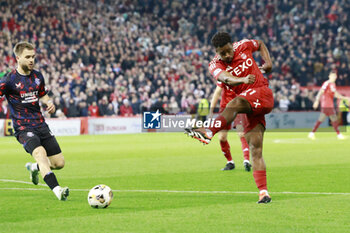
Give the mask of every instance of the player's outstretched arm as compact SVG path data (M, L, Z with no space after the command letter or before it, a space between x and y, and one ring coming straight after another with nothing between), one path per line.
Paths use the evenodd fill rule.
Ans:
M40 98L41 102L47 106L47 109L48 113L52 114L53 113L54 113L56 109L55 110L55 106L49 96L47 94L44 96Z
M268 50L266 46L263 41L259 40L258 41L260 54L263 59L265 62L262 66L261 68L267 73L271 72L272 68L272 63L270 55Z
M335 95L334 96L339 99L344 100L350 100L350 97L345 96L341 95L338 91L335 91Z
M238 77L234 76L228 72L227 71L224 71L218 76L217 80L222 82L230 86L236 86L242 84L251 84L255 82L255 75L249 74L248 76L244 77Z
M314 102L313 107L315 110L318 108L320 99L322 95L324 92L323 88L322 90L321 88L318 93Z
M209 116L212 117L215 109L215 107L220 97L222 92L222 88L219 86L217 86L215 90L212 98L210 102L210 107Z

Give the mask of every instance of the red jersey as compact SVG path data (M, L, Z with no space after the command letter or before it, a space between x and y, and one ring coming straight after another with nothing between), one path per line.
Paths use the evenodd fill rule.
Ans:
M217 81L217 86L221 87L222 89L221 99L220 104L220 109L224 109L229 102L237 96L235 92L227 85L219 81Z
M235 86L229 86L237 95L250 88L256 88L264 86L268 86L268 81L264 77L254 59L252 53L258 50L259 46L258 41L245 39L238 42L233 43L234 55L231 63L229 65L220 59L219 55L216 55L213 60L209 64L209 70L212 75L217 79L221 72L226 71L237 77L245 77L249 74L255 75L255 82L252 84L242 84Z
M89 113L91 113L88 115L95 117L100 116L99 111L99 110L98 106L94 106L90 105L88 108Z
M133 111L131 106L130 105L128 106L122 105L120 108L120 115L123 116L131 116L133 115Z
M324 92L321 97L321 108L334 108L334 97L336 89L336 87L335 83L330 83L329 81L325 81L321 87Z

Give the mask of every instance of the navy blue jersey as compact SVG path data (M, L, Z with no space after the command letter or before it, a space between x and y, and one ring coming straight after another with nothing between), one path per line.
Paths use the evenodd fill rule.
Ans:
M40 110L39 98L47 94L45 88L45 84L43 76L39 71L34 70L28 75L20 75L16 69L0 80L0 96L5 95L9 104L10 111L10 115L12 119L14 128L16 132L21 131L28 128L34 128L46 125L44 118Z

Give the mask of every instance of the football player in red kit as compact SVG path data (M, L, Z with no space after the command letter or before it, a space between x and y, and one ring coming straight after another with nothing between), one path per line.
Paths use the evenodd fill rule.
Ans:
M212 116L214 112L217 103L221 95L220 108L220 114L224 110L226 106L232 99L236 97L236 95L231 89L221 82L217 82L217 86L211 100L210 107L210 111L209 115ZM247 142L244 136L244 130L243 126L246 122L246 114L239 114L236 118L234 122L234 126L240 139L244 158L243 165L246 171L251 171L251 165L249 159L249 147ZM231 155L229 142L227 140L227 134L231 127L231 123L226 129L222 130L218 133L219 140L220 142L221 150L227 160L226 166L221 170L232 170L235 168L235 164L233 160Z
M313 140L315 139L315 133L317 130L320 124L328 117L329 117L332 123L332 125L337 134L337 138L341 140L346 138L340 133L340 132L338 128L338 120L336 114L336 112L334 106L334 97L335 97L339 99L347 99L349 100L350 98L348 97L343 96L337 92L335 82L337 78L337 74L335 72L331 72L329 75L329 80L325 81L322 86L318 93L315 101L312 107L316 110L318 107L320 102L321 104L321 113L318 120L315 125L312 131L312 132L309 133L308 137Z
M245 39L238 42L232 43L230 35L225 32L217 32L212 39L212 43L215 48L216 55L209 65L209 70L216 80L225 84L231 88L238 96L229 102L223 112L215 119L212 127L195 129L186 129L186 133L190 136L206 144L210 143L213 136L221 130L226 128L228 124L231 124L239 113L247 113L247 122L244 126L245 137L249 145L251 154L253 172L253 176L259 191L259 198L258 203L269 203L271 198L267 191L266 170L266 166L262 154L263 138L266 124L265 119L265 115L271 111L274 105L273 94L271 90L268 86L268 80L263 76L262 72L270 72L272 68L272 62L267 48L261 40L251 40ZM253 57L253 52L259 51L261 56L265 63L259 68Z

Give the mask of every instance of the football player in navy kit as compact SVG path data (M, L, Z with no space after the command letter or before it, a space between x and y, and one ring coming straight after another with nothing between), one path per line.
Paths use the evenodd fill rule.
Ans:
M35 59L36 53L34 45L28 42L18 42L13 49L17 62L17 68L9 73L0 80L0 96L6 95L10 110L10 115L12 119L16 138L23 146L26 151L32 155L37 163L27 163L26 167L30 173L31 180L36 186L39 182L38 173L40 172L44 180L60 201L61 200L65 201L69 195L69 191L68 187L60 187L55 175L51 169L60 169L64 167L65 162L59 145L54 136L45 122L44 118L40 110L39 99L41 103L47 106L47 110L50 114L55 112L55 106L46 91L44 77L40 72L34 69Z

